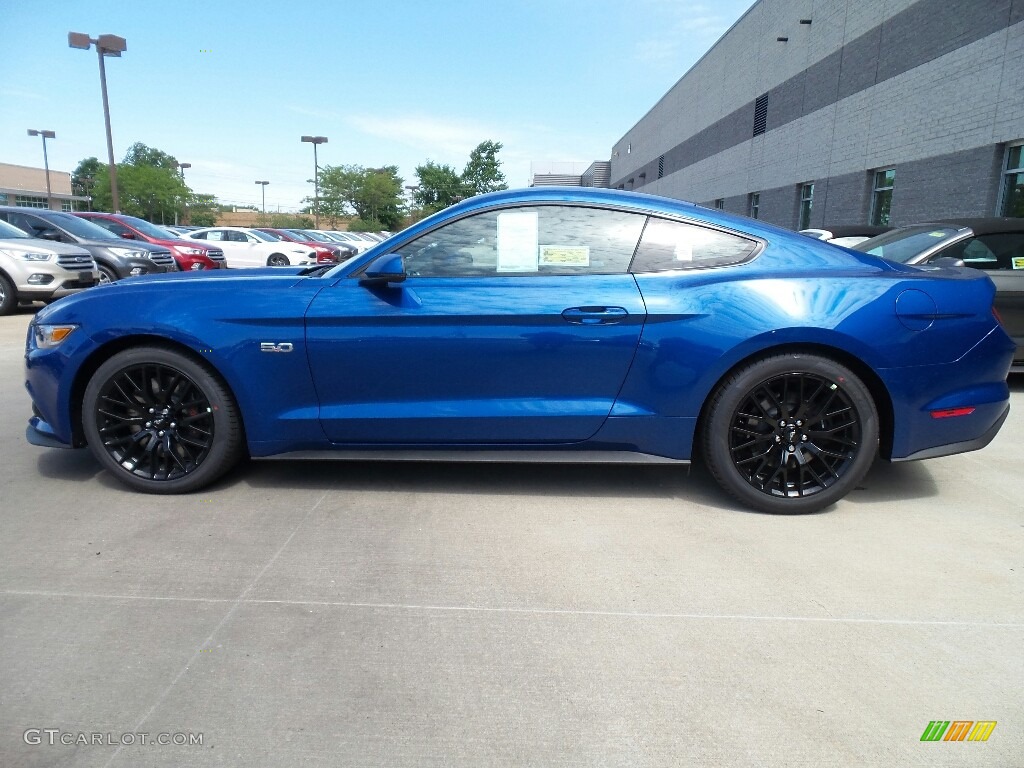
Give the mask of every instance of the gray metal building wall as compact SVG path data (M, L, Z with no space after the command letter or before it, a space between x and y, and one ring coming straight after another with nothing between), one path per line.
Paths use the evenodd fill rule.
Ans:
M610 185L710 204L723 198L726 210L746 214L749 193L760 192L759 218L789 227L797 226L800 184L816 184L810 226L867 222L874 170L896 168L890 223L899 224L946 215L994 215L1006 144L1024 140L1024 0L759 0L733 27L613 148ZM767 95L766 132L753 137L756 98Z

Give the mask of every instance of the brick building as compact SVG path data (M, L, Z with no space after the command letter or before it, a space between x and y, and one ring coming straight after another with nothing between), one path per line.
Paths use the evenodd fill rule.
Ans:
M673 88L612 147L611 186L685 199L794 228L863 223L905 224L928 218L1024 214L1024 0L759 0Z

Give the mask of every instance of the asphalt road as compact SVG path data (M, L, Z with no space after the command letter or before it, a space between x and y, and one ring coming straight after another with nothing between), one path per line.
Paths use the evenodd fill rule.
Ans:
M38 449L23 440L30 404L22 385L21 353L29 312L0 321L0 766L677 766L1024 766L1024 474L1020 458L1024 422L1024 380L1014 381L1013 410L997 441L979 453L906 465L879 464L847 501L812 517L776 517L744 511L725 497L701 467L687 474L674 468L251 463L203 494L173 498L136 495L103 474L88 452ZM997 721L988 742L922 742L921 735L931 720ZM202 740L202 745L151 745L161 734Z

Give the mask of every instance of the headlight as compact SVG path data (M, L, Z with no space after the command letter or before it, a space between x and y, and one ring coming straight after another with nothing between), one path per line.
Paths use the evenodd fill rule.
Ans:
M205 250L200 248L187 247L181 246L175 246L178 251L186 255L195 256L200 256L205 255Z
M108 247L109 251L123 258L144 258L147 254L143 251L133 250L128 248L112 247Z
M56 255L52 252L27 252L15 250L6 250L0 250L0 253L3 253L12 258L17 258L28 261L37 262L50 261Z
M78 326L73 324L57 325L45 325L39 324L34 326L35 341L37 348L46 349L54 348L60 345Z

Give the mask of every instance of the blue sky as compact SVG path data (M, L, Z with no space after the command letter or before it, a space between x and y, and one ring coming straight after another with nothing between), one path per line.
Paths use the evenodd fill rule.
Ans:
M510 186L526 186L532 162L606 160L613 145L751 5L753 0L463 0L361 2L197 1L0 0L0 44L6 67L0 86L0 162L42 166L40 140L26 136L27 128L56 130L57 138L48 142L51 169L71 171L84 156L106 157L96 53L68 48L67 33L116 34L129 41L124 57L106 59L116 159L138 140L192 164L185 178L194 191L212 193L228 203L260 205L259 179L268 180L267 209L295 210L311 191L312 147L299 141L302 134L327 135L329 143L320 147L320 164L397 165L407 184L415 183L414 167L428 159L462 168L473 146L486 139L503 142L503 168Z

